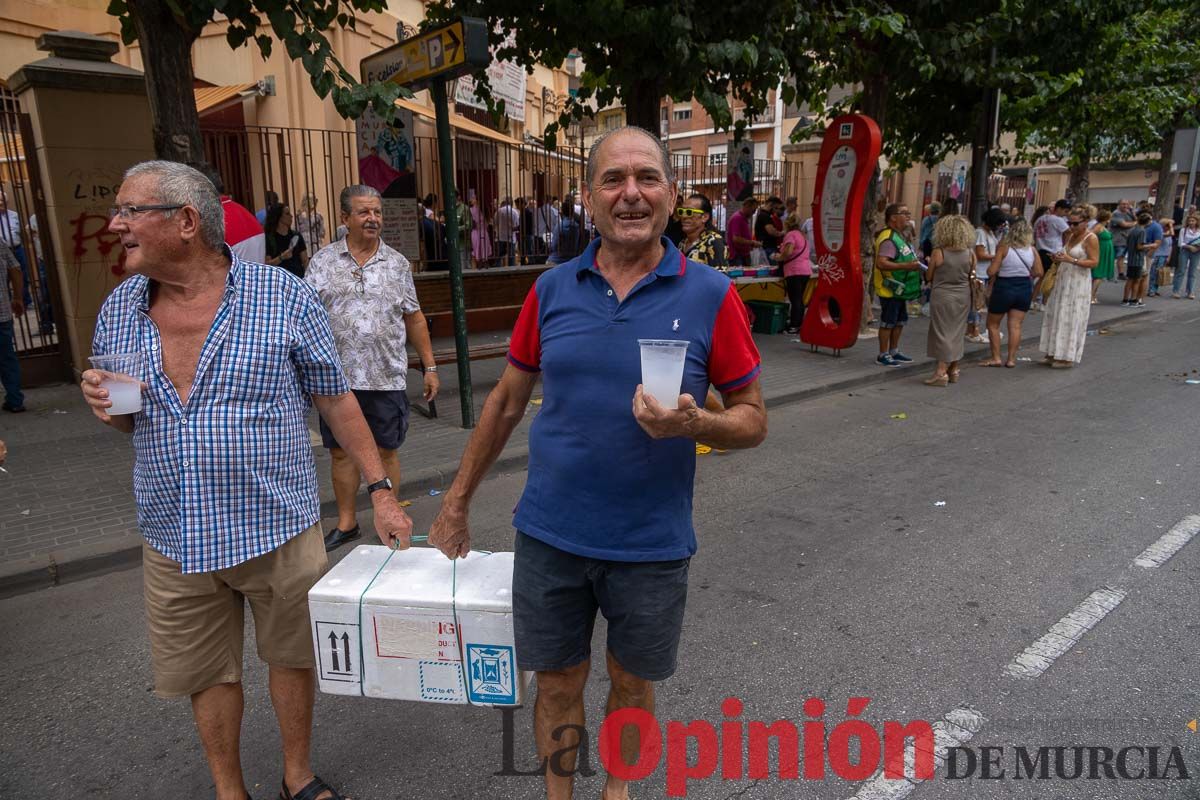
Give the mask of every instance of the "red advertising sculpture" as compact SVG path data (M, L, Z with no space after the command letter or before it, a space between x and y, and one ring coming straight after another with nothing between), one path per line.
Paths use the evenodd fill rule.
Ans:
M810 300L800 333L802 342L838 350L852 346L857 340L861 318L864 287L860 245L860 226L867 186L878 163L881 146L881 134L873 119L860 115L850 114L834 118L826 131L820 155L813 206L815 258L813 264L819 268L817 285Z

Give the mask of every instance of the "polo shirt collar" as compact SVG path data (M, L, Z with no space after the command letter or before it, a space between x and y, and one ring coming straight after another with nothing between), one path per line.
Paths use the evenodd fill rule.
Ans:
M224 297L228 298L235 293L240 282L243 261L232 251L228 244L223 244L224 255L230 260L230 267L227 277ZM152 281L144 276L134 276L141 279L141 285L136 296L136 302L139 309L143 311L149 311L150 292Z
M663 257L652 273L659 277L672 277L684 275L686 268L686 261L682 254L674 244L665 236L661 236L660 241L664 249ZM596 264L596 257L601 245L601 239L597 238L591 242L579 258L576 268L577 277L581 277L587 271L599 273Z

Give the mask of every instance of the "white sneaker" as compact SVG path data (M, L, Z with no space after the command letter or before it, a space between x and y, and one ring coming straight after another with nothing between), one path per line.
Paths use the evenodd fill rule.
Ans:
M975 334L973 335L967 335L966 338L967 341L975 343L987 343L988 341L987 337L983 334Z

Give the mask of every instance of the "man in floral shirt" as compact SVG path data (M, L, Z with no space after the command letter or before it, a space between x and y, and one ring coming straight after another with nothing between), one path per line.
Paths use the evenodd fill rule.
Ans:
M428 326L418 302L409 260L381 240L382 204L379 193L367 185L347 186L340 195L340 211L348 236L318 251L310 260L305 280L316 290L329 315L331 328L346 378L366 418L394 492L400 485L400 467L397 452L408 430L409 404L406 393L407 342L410 337L424 367L424 400L433 400L439 387ZM337 527L324 536L326 549L332 550L360 536L354 503L361 481L359 470L321 419L322 444L331 451L333 482L339 517Z

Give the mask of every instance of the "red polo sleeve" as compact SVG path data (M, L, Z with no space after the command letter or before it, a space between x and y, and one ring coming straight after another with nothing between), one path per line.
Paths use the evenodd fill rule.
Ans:
M540 346L539 303L535 284L529 291L512 332L507 360L515 367L527 372L540 372Z
M721 392L736 390L749 384L758 377L761 371L761 358L752 337L745 305L731 283L715 318L709 355L708 370L711 383Z

